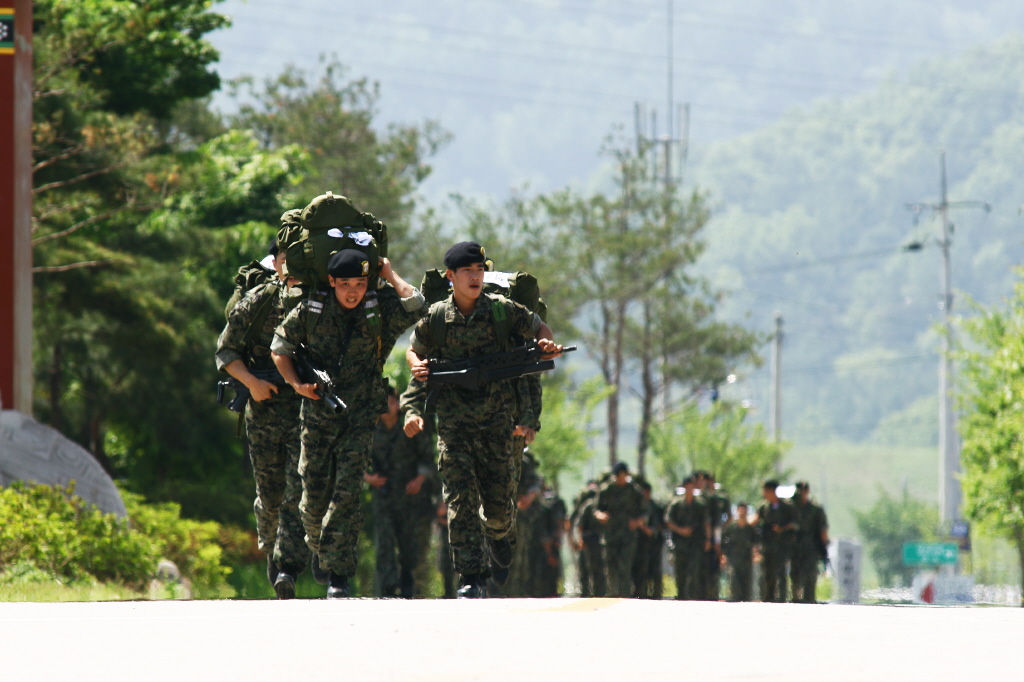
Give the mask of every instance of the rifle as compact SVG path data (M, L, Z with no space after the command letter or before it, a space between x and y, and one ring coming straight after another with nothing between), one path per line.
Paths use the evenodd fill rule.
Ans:
M475 390L490 382L544 372L554 368L554 359L541 360L546 353L535 344L530 344L515 348L510 351L483 355L463 360L451 360L429 359L430 371L427 380L429 388L435 389L441 384L452 384L465 388ZM576 351L576 345L563 348L562 353Z
M224 395L225 389L230 388L235 392L234 397L226 403L228 409L237 413L244 413L246 404L250 398L251 392L242 382L235 378L229 376L228 378L219 380L217 386L217 404L225 404ZM249 370L256 378L270 382L278 386L284 386L286 382L276 368L263 370Z
M346 403L337 396L334 383L327 371L312 361L308 344L300 343L297 352L294 357L296 370L299 378L302 383L316 384L315 394L326 403L329 408L336 414L347 408Z

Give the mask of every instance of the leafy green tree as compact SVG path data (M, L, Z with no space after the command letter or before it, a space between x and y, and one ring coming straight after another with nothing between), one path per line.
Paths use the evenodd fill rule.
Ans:
M963 390L958 394L963 412L960 428L962 439L961 461L963 468L962 485L965 501L965 510L969 517L1011 540L1016 547L1020 564L1024 569L1024 433L1024 299L1024 283L1018 281L1014 294L1003 309L977 309L978 314L966 319L963 324L968 343L958 351L963 367L961 382Z
M910 542L927 542L935 540L940 521L937 506L910 497L905 489L899 498L891 497L885 490L879 489L880 495L872 507L866 510L854 510L854 516L861 536L868 547L868 553L878 574L882 586L910 585L916 568L904 565L902 560L903 544Z
M757 504L762 483L769 478L785 475L777 470L787 446L773 441L765 432L763 425L746 422L747 410L724 401L715 402L709 409L703 410L695 401L689 401L670 415L663 423L652 428L651 447L654 469L662 482L670 491L694 470L706 470L714 473L718 482L734 501L745 500L752 504Z
M412 247L416 240L412 229L415 210L415 191L432 170L427 160L451 138L435 121L428 120L418 124L391 124L380 132L373 124L380 87L364 78L346 80L346 69L336 61L321 57L322 73L314 79L313 75L289 65L280 75L258 85L250 78L243 78L232 84L232 95L239 105L238 112L228 117L229 126L254 131L263 148L271 150L290 145L299 145L310 153L311 163L295 190L304 203L328 190L349 197L360 210L370 212L389 225L389 239L395 246L388 254L401 272L410 272Z
M592 458L593 452L589 445L590 440L600 432L592 423L593 412L606 397L610 390L599 377L594 377L576 386L567 378L556 376L544 377L543 410L541 417L542 426L529 450L537 457L540 472L555 490L559 490L559 479L562 474L576 471L582 464Z

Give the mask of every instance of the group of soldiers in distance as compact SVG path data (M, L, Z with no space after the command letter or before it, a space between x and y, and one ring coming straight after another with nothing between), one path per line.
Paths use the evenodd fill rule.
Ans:
M828 524L824 508L810 500L810 484L797 482L792 501L778 497L779 482L769 479L762 486L763 501L755 513L749 504L741 501L733 507L710 472L698 471L683 480L666 506L651 498L651 485L641 477L631 477L626 463L618 462L603 480L591 481L576 499L568 524L578 569L581 597L611 596L662 599L666 554L674 577L676 599L750 601L758 597L761 601L814 603L820 566L827 560ZM722 591L724 576L728 590Z

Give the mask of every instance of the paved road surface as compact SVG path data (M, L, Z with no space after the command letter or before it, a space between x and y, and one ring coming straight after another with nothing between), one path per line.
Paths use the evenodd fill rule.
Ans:
M616 680L868 681L889 680L930 682L1022 679L1020 648L1024 639L1024 609L1005 607L982 608L900 607L580 599L496 600L351 600L124 602L41 604L0 602L0 681L59 680L70 682L101 680L263 682L338 680L574 682ZM797 656L810 668L798 673Z

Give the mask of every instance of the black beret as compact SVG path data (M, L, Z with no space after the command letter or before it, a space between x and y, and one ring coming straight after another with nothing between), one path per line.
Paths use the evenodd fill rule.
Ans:
M277 256L279 252L279 248L276 237L268 243L268 254L272 256Z
M800 481L795 484L795 488L800 491L809 490L810 486L806 481Z
M369 273L369 259L363 252L352 249L344 249L331 255L327 265L328 274L336 278L350 278L367 277Z
M772 479L766 481L763 485L763 489L768 489L775 490L779 485L779 481Z
M475 242L464 241L456 244L449 248L444 257L444 263L447 268L453 270L478 263L486 263L486 258L484 248L479 244Z
M627 464L623 461L619 461L612 467L612 473L616 475L620 473L628 473L629 469Z

